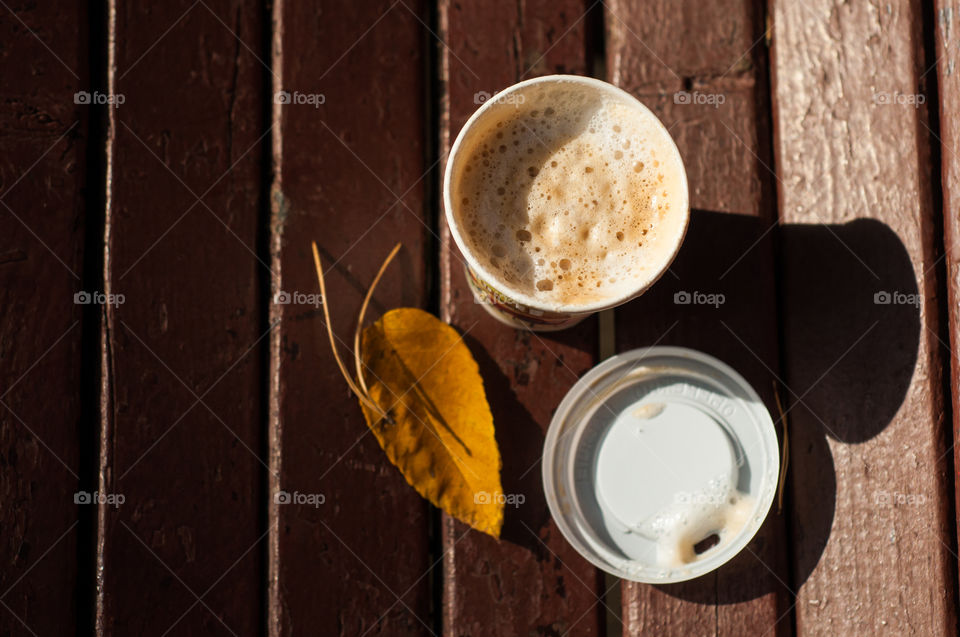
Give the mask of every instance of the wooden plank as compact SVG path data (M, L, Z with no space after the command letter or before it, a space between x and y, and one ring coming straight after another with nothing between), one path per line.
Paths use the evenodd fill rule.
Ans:
M502 480L505 493L523 494L527 502L516 510L507 510L501 542L470 530L450 517L443 518L443 539L445 564L444 635L560 634L597 635L603 626L602 581L598 571L574 552L551 521L542 493L539 462L545 429L556 406L577 378L594 364L598 342L595 318L572 329L547 336L515 331L498 323L475 304L465 281L462 258L444 225L441 256L441 302L443 318L466 334L465 340L478 361L491 404L503 463ZM445 155L458 131L477 106L474 97L480 90L492 93L525 78L556 72L586 73L586 4L577 1L545 2L539 0L520 3L498 2L495 6L440 2L441 61L444 108L441 113L441 147Z
M83 194L87 178L86 155L91 108L72 99L75 93L90 86L86 49L89 25L86 2L61 6L12 3L0 9L0 74L3 78L4 108L0 114L0 299L5 313L0 325L0 522L4 538L0 548L0 634L65 634L74 631L79 619L78 604L85 598L78 588L77 555L80 509L72 500L80 485L81 345L83 305L75 305L73 295L82 290L84 233L89 214Z
M124 297L124 303L107 309L104 348L105 381L100 491L126 498L120 507L101 504L98 629L101 634L140 634L170 629L173 633L252 634L261 626L262 471L260 362L266 321L260 312L262 267L255 255L264 153L262 16L257 7L219 0L196 4L184 1L148 7L117 0L111 4L109 79L111 92L125 100L109 114L106 291Z
M802 634L956 634L956 594L953 520L949 512L950 477L942 459L947 450L938 337L933 211L927 104L919 104L929 60L924 55L921 6L905 1L876 5L816 0L802 3L773 2L775 152L780 180L779 197L783 235L783 334L787 382L800 398L790 400L794 558L797 630Z
M952 398L954 475L955 484L960 484L960 473L956 469L960 464L960 448L955 443L960 437L960 213L960 123L957 118L960 108L960 78L957 74L957 64L960 53L957 48L960 24L960 5L950 0L940 0L935 3L936 15L936 48L940 122L942 198L944 245L946 264L947 316L948 320ZM960 489L955 489L955 496L960 498ZM960 511L956 506L954 512Z
M323 1L314 3L280 1L275 4L274 90L290 92L290 104L274 104L275 176L272 199L272 260L274 292L319 293L309 241L316 240L325 264L331 316L343 356L352 358L352 332L363 295L389 249L399 240L405 245L377 288L369 318L394 307L425 305L429 236L424 200L426 67L425 3L376 0L348 3ZM419 635L431 631L430 508L385 458L332 359L321 310L313 306L273 304L272 318L281 321L271 341L271 490L323 494L326 502L319 507L271 504L269 628L272 636L305 633ZM299 104L293 93L325 96L323 105Z
M670 272L641 298L616 310L616 342L618 351L653 345L680 345L706 351L733 366L755 387L774 414L773 384L779 375L772 226L775 221L773 176L770 172L763 11L754 3L741 0L709 5L694 3L610 1L606 18L608 34L607 55L609 78L650 106L671 131L685 160L693 209L687 238ZM757 537L734 561L713 574L691 582L659 587L625 582L622 590L624 634L783 634L790 631L789 622L778 622L788 607L790 592L783 582L787 579L783 518L774 507ZM722 295L724 302L717 306L676 304L674 295L681 292Z
M687 167L692 208L737 213L772 218L771 202L774 192L769 175L760 162L768 162L769 121L766 96L765 29L762 4L748 0L725 0L713 3L648 0L636 3L621 0L606 2L608 80L630 91L650 107L671 131Z

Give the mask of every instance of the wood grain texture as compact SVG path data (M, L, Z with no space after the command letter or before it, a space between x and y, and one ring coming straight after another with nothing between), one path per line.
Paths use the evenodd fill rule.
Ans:
M271 241L274 292L319 294L309 242L317 241L325 267L331 317L342 357L352 360L352 334L362 298L381 263L397 240L405 244L378 286L368 316L372 320L393 307L426 305L427 232L423 178L429 167L425 160L426 41L424 3L372 0L350 3L321 1L310 3L284 0L274 5L274 90L290 93L290 103L273 105L275 178L272 197ZM336 367L325 332L322 310L312 305L274 303L271 317L280 321L271 341L271 490L324 495L322 506L271 503L269 628L272 635L310 634L349 635L421 635L432 631L429 540L431 521L428 506L389 462L366 425L357 402ZM323 105L300 104L294 94L323 95Z
M110 112L105 280L108 293L125 296L122 304L107 308L104 338L105 409L100 476L100 493L122 495L126 500L118 507L101 504L98 632L117 635L154 633L253 634L262 624L262 521L261 358L265 322L259 311L261 267L255 251L264 154L261 15L256 7L227 0L167 3L148 8L134 2L114 1L109 35L114 44L108 72L111 91L125 100Z
M598 571L575 553L551 521L543 495L539 463L545 431L554 409L575 380L595 362L597 339L595 318L559 334L539 335L513 330L494 321L473 299L466 283L462 257L443 225L441 259L441 301L443 317L465 335L465 340L479 363L493 414L503 462L502 481L505 494L523 494L526 502L512 511L508 506L500 542L473 531L449 517L444 517L443 534L445 568L444 635L562 634L599 635L605 608L597 601L603 587ZM444 110L441 114L441 147L444 157L456 134L477 106L475 96L480 90L491 94L520 80L549 73L586 73L586 7L582 2L498 2L493 5L440 2L440 36L446 43L441 53Z
M73 94L89 86L86 50L88 33L87 6L82 2L61 6L14 2L0 9L0 73L3 78L3 107L0 111L0 302L5 310L0 328L0 526L4 532L0 550L0 635L65 634L74 631L83 594L78 595L77 543L79 510L73 499L80 486L81 358L81 324L84 306L74 304L74 294L81 290L83 246L88 215L83 194L87 172L86 155L91 107L75 103Z
M613 0L606 4L608 80L633 94L650 107L671 131L687 167L692 208L769 217L773 189L763 164L767 155L769 122L766 97L767 87L764 59L764 25L761 4L748 0L725 0L718 2L647 0L640 2Z
M797 631L802 634L956 634L956 589L952 520L948 514L951 477L946 474L941 365L938 349L933 213L927 104L917 106L929 76L924 55L920 7L916 3L894 2L881 5L816 0L802 3L778 2L772 4L775 138L783 244L783 327L787 382L796 394L791 400L794 571L810 575L793 583L799 593L796 609Z
M953 442L954 468L960 465L960 448L955 444L960 437L960 119L960 78L957 67L960 56L958 48L960 33L960 4L949 0L936 1L935 28L940 121L941 157L941 171L943 198L943 235L946 264L947 313L949 334L952 411L953 415ZM954 483L960 482L960 473L954 473ZM960 489L955 489L955 495L960 494Z
M692 210L689 231L672 270L642 297L616 310L616 343L618 351L653 345L681 345L710 353L734 367L757 389L771 413L776 413L772 387L779 375L772 225L775 221L773 175L770 171L766 62L762 8L753 2L724 2L714 5L659 2L630 3L617 1L609 3L607 55L609 79L647 103L669 129L682 153L690 184ZM629 635L662 634L789 634L789 621L780 621L789 605L783 516L774 508L756 538L734 561L712 574L687 583L659 587L625 582L623 588L624 633ZM718 306L677 304L676 293L723 295Z

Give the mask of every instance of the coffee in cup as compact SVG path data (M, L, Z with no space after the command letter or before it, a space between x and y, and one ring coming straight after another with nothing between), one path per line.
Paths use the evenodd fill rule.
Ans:
M451 151L444 182L444 199L449 229L466 260L467 276L475 296L493 316L512 326L540 330L562 329L579 321L591 313L621 304L645 291L669 267L683 239L689 216L686 176L678 150L664 127L651 111L627 93L602 81L575 76L546 76L514 85L487 100L465 125Z

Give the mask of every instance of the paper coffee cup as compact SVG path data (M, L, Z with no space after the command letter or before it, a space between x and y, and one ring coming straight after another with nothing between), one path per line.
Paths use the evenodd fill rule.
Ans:
M775 496L779 471L777 435L770 415L751 386L735 371L718 360L700 352L675 346L633 350L608 359L582 376L562 401L547 432L541 468L546 500L561 533L584 558L610 574L633 581L662 584L686 581L717 569L744 548L761 526Z
M592 313L622 304L642 294L668 269L681 245L689 219L689 200L686 176L679 152L665 127L648 108L631 95L612 85L595 79L568 75L554 75L527 80L488 97L462 128L453 145L447 162L443 187L443 199L448 226L465 262L466 276L476 301L497 319L513 327L544 331L563 329L576 323ZM656 253L646 258L607 295L583 301L548 301L534 291L520 291L489 265L489 260L481 257L467 239L467 230L461 222L461 202L454 200L455 180L463 179L459 164L477 159L474 136L483 134L495 123L532 107L527 97L549 95L549 91L575 90L635 111L638 126L666 156L661 157L675 184L670 190L676 206L669 212L669 233L665 223L664 238L658 240ZM491 156L490 161L497 162L497 156Z

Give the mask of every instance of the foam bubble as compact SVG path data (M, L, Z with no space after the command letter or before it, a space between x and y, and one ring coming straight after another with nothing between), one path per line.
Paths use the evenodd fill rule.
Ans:
M671 504L630 530L656 542L657 549L657 562L660 567L673 568L689 564L717 552L732 541L747 523L754 506L753 498L736 490L730 476L718 476L696 491L675 493ZM698 551L704 540L716 536L715 544Z
M498 101L471 129L461 144L461 160L453 167L453 200L462 203L454 212L472 253L509 288L547 303L584 304L619 296L636 288L636 280L648 280L670 256L685 225L686 199L682 167L668 135L653 116L623 97L569 81L558 85L536 84L520 89L524 99Z

